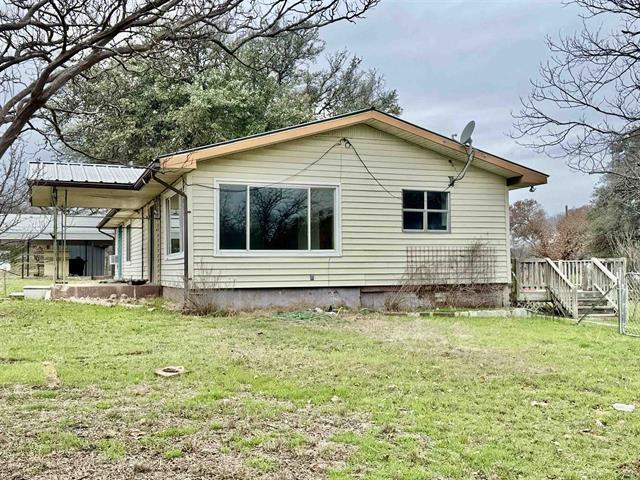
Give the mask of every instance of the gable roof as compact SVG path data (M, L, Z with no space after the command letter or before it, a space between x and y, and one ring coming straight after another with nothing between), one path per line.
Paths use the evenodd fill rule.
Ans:
M325 119L205 146L163 155L159 157L162 169L196 169L198 161L206 160L324 133L337 129L360 124L365 124L408 141L463 161L467 159L467 150L466 146L452 139L396 117L372 108ZM478 149L474 149L474 164L494 172L507 178L507 184L514 188L519 188L546 183L548 175L538 171Z

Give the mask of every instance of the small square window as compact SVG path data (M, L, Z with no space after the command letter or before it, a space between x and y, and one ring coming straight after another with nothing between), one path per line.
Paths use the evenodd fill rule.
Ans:
M448 229L447 222L447 212L432 212L428 211L427 214L427 229L430 230L441 231L445 231Z
M422 191L405 190L403 193L403 209L425 209L424 198L424 192Z
M403 206L403 230L408 231L449 231L449 192L403 190L402 204Z
M403 228L406 230L424 230L424 212L405 211L403 214Z
M448 206L447 205L448 192L427 192L427 210L447 210Z

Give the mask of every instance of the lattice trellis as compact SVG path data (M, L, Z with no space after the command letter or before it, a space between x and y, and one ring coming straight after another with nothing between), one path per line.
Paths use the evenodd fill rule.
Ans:
M465 247L448 247L414 246L407 247L407 277L410 283L424 285L478 284L485 284L495 282L497 261L495 249L487 244L481 242L477 242Z

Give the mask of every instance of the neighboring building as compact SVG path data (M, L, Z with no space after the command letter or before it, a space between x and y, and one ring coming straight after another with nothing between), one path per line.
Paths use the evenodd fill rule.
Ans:
M491 286L492 303L507 303L510 280L509 233L509 190L547 183L547 175L477 149L465 177L452 187L448 186L467 161L467 148L456 141L375 110L368 110L160 157L146 168L106 165L31 163L29 181L33 205L98 208L112 208L100 225L116 229L117 279L144 279L162 285L165 297L181 298L186 283L193 290L215 292L219 302L236 306L316 304L380 305L386 295L407 281L407 274L418 270L429 283L465 283L460 274L461 258L482 242L483 278L468 281ZM443 272L455 272L449 279L442 276Z
M11 214L6 217L0 239L2 243L0 250L11 252L8 256L11 272L24 278L33 277L54 278L54 227L53 216L49 214ZM97 226L103 217L99 215L85 216L67 216L63 235L62 221L59 215L58 253L59 277L101 277L111 275L107 257L113 250L113 231L108 229L102 232L98 230Z

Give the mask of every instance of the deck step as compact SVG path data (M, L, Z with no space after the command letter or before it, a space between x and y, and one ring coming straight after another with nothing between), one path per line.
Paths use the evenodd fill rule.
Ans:
M579 301L580 300L601 300L605 298L603 295L598 292L593 293L591 292L586 292L584 293L578 293L577 297Z
M617 312L612 308L594 308L588 307L590 308L578 308L578 315L585 315L583 314L587 313L590 315L598 315L607 314L612 313L610 314L614 314Z

